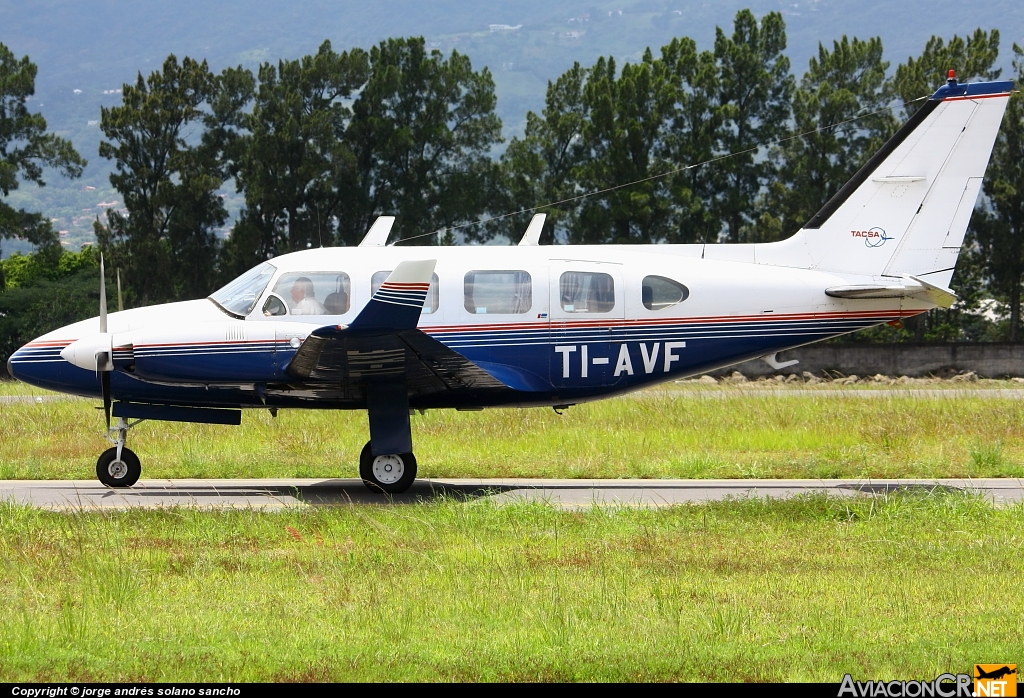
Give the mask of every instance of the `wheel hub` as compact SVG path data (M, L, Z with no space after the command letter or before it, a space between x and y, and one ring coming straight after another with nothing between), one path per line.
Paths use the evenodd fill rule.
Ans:
M405 472L404 461L398 454L375 456L372 466L372 471L375 479L382 484L392 484L401 479Z
M127 476L128 466L123 460L114 460L109 463L107 470L110 476L115 479L122 479Z

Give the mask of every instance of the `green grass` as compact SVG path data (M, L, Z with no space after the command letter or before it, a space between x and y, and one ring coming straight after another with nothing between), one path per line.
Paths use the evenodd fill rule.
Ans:
M961 390L953 396L932 397L893 387L881 397L836 396L834 389L818 388L798 396L754 387L727 386L702 388L680 386L574 407L561 416L548 409L507 409L478 412L432 411L413 417L413 434L421 477L677 477L694 478L971 477L1024 476L1024 402L1011 398L984 398L979 391ZM365 412L283 410L275 420L264 410L244 411L242 427L147 422L132 430L128 443L143 459L143 477L354 477L359 452L368 437ZM102 416L88 400L0 404L0 479L92 479L96 456L108 446L101 433ZM29 389L6 385L5 394L33 395Z
M965 672L976 661L1017 661L1020 651L1024 507L997 509L965 495L904 495L874 500L841 501L817 496L775 503L753 500L655 510L605 509L565 512L541 505L440 502L408 506L206 513L188 510L61 514L0 504L0 601L5 611L0 643L0 681L158 680L530 680L839 681L846 671L858 678L933 678L942 671Z

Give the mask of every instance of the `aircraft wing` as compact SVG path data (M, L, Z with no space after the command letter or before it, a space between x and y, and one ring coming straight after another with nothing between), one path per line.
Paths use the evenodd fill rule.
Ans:
M507 388L504 384L455 351L416 329L376 332L365 332L330 325L315 331L306 339L286 369L289 374L302 380L335 384L345 384L354 389L364 383L406 379L410 396L452 391Z
M350 393L362 392L367 384L406 381L410 397L450 391L504 389L508 387L455 351L416 329L435 264L434 260L401 262L349 326L322 326L308 336L287 367L287 373L301 380L335 385Z

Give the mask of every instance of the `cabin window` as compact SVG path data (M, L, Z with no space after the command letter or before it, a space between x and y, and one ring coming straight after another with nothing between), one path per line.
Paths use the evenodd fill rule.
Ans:
M243 274L208 297L230 314L242 317L247 316L251 311L267 286L277 269L267 261Z
M502 271L470 271L465 275L464 286L465 307L468 312L474 314L523 314L529 312L532 306L532 278L528 272L519 270L504 270Z
M350 306L350 277L345 272L293 272L281 275L273 289L272 294L265 304L263 309L264 315L341 315L347 312Z
M433 273L431 279L431 283L423 307L421 314L431 314L436 312L439 306L439 280L437 274ZM375 272L371 278L371 295L377 291L392 271L390 270Z
M685 285L662 276L651 275L644 278L642 284L642 303L647 310L657 311L673 306L687 299L690 292Z
M609 312L614 308L615 300L614 280L612 276L605 273L587 272L564 272L560 278L560 301L562 310L569 313L604 313Z

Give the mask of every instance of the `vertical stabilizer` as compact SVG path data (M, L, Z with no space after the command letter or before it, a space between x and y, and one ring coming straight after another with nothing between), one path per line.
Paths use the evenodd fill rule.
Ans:
M914 276L938 287L948 286L1013 84L1008 81L959 85L952 76L809 222L792 239L757 247L757 262L861 275Z

